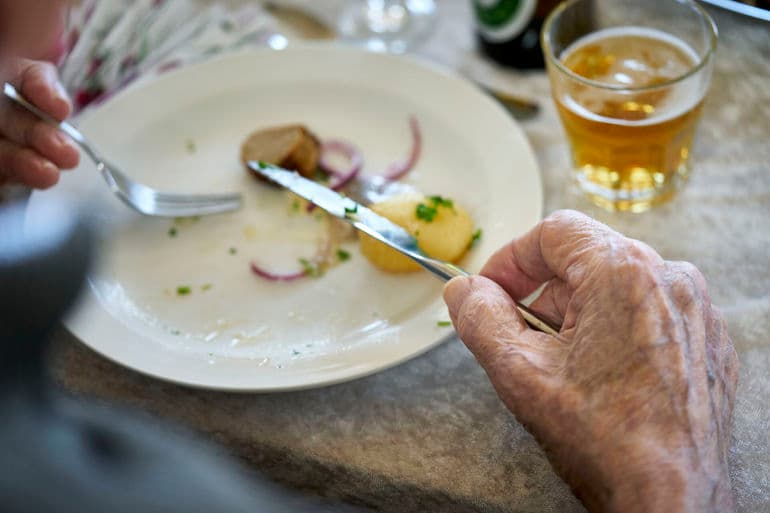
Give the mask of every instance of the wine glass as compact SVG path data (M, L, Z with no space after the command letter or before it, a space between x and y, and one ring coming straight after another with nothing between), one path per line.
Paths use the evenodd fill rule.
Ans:
M404 53L426 38L433 27L436 17L436 4L434 0L349 0L341 13L338 28L343 40L363 46L371 51L395 53Z

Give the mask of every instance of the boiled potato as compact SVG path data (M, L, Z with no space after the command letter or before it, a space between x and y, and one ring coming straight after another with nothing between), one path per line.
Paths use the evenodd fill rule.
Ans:
M417 194L408 194L390 198L370 206L372 210L404 228L416 238L421 249L431 257L452 262L459 260L467 250L473 237L473 223L468 213L461 207L450 200L436 196L427 197ZM395 273L413 272L422 268L415 262L382 243L360 232L359 237L361 253L373 264L382 270Z

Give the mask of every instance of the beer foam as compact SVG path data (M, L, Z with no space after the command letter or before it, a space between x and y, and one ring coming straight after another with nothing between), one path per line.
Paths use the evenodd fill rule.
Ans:
M650 68L646 63L633 59L624 59L622 73L613 67L607 70L606 76L591 77L590 80L618 87L626 86L630 88L655 84L649 80L661 78L672 81L685 74L699 62L699 55L694 49L681 39L668 33L648 27L629 26L607 28L585 36L573 43L562 53L561 62L566 63L574 54L590 45L599 43L603 40L633 37L653 40L678 51L680 56L690 61L685 63L681 58L668 59L664 67ZM655 104L655 114L643 119L634 120L609 117L593 111L584 105L597 105L609 100L616 102L625 94L631 99L634 93L600 88L582 89L570 92L568 87L558 99L563 106L580 116L594 121L629 126L640 126L660 123L681 115L694 107L700 102L705 91L692 92L693 84L689 81L685 80L668 87L666 96L662 101Z

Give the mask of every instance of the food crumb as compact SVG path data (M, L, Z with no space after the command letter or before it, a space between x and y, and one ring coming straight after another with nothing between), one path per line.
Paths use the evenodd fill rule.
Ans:
M201 289L203 291L207 291L211 289L213 285L209 283L207 283L203 285L202 284Z
M343 249L338 249L337 252L337 256L340 262L343 262L348 260L352 257L351 256L349 252Z
M257 233L256 227L253 225L246 225L243 229L243 233L246 239L251 240L252 240L256 239Z
M437 321L436 325L439 327L447 327L452 326L452 325L451 321Z
M195 141L191 138L187 138L185 142L185 147L187 151L187 152L191 154L196 152L197 148Z
M235 255L237 252L237 248L233 247L230 247L228 251L230 255Z

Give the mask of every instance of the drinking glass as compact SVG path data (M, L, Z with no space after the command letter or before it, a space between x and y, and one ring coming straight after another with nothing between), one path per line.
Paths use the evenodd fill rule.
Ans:
M435 22L436 5L434 0L349 0L341 13L338 29L343 39L353 43L359 44L372 51L396 53L403 53L424 40L430 32Z
M544 24L541 37L553 97L570 145L574 177L581 190L596 204L609 210L640 212L671 198L689 176L694 135L712 73L712 63L717 41L717 27L705 10L692 0L570 0L554 10Z

